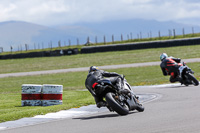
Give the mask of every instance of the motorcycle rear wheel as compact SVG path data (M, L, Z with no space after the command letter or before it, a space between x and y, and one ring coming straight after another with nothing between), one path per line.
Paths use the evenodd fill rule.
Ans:
M118 100L113 97L114 95L115 94L110 92L106 94L105 97L106 100L109 106L120 115L127 115L129 112L129 108L128 110L127 106L124 106L124 107L120 105L118 101L116 101Z
M188 73L186 74L187 76L192 82L195 86L198 86L199 84L199 82L192 74Z

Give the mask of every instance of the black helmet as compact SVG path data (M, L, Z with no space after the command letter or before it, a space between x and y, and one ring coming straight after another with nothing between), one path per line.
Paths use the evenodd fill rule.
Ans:
M89 73L93 71L97 71L98 69L99 68L95 66L91 66L89 70Z

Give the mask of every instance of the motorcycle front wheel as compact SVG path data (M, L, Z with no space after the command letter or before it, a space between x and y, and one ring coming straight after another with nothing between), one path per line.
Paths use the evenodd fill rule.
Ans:
M136 109L137 111L142 112L144 111L144 108L140 103Z
M192 83L196 86L200 85L199 84L199 82L192 74L188 73L185 75L189 78L187 79L190 79Z
M115 94L111 92L110 92L106 94L105 97L106 100L109 106L120 115L127 115L129 113L129 109L127 105L121 106L123 105L121 105L119 100L115 98Z

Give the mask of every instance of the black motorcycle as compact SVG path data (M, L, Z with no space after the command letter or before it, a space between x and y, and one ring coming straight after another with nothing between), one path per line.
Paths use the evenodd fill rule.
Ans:
M182 80L182 82L180 82L186 86L191 85L199 86L197 85L199 85L199 81L195 78L193 74L195 73L183 62L183 65L179 67L179 73Z
M107 107L110 111L114 111L118 113L120 115L126 115L130 112L128 111L132 111L136 109L137 111L142 112L144 111L144 107L139 103L138 99L139 98L134 95L131 87L128 82L127 82L125 78L123 78L124 91L120 91L109 81L111 80L104 79L99 81L95 83L94 84L94 94L96 89L97 91L99 86L100 85L102 89L102 85L105 89L99 94L97 95L100 95L105 98L105 99L107 103Z

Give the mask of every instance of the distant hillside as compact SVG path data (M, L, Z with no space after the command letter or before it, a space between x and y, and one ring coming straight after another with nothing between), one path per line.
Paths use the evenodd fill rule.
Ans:
M69 45L69 39L71 44L77 44L77 37L79 40L79 44L85 44L89 35L91 41L95 43L95 37L98 36L98 42L102 42L105 34L106 38L106 41L111 41L112 35L114 35L116 40L121 40L121 34L123 34L125 40L128 36L128 34L130 39L130 33L132 33L132 37L135 38L139 35L143 37L148 37L151 31L152 36L158 36L158 31L160 31L161 35L168 35L169 30L176 29L176 34L182 34L182 29L184 28L186 33L192 33L192 26L195 33L200 32L200 27L196 26L180 24L172 22L160 22L153 20L132 19L134 20L119 20L106 22L90 23L82 23L71 25L61 25L52 27L44 26L26 22L20 21L9 21L0 23L0 47L4 47L4 51L10 51L11 45L15 51L22 48L24 51L25 47L25 43L29 45L29 49L40 48L47 48L52 44L53 48L58 46L58 41L61 41L61 46L65 45Z
M34 47L38 48L40 45L40 48L45 47L45 48L49 47L50 43L54 44L53 45L53 47L58 46L58 41L64 41L64 40L68 41L68 39L72 39L76 38L72 36L67 34L67 32L49 27L44 26L31 23L24 22L18 21L8 21L10 22L6 22L0 23L0 47L3 47L5 51L6 50L10 50L10 46L11 46L16 50L20 47L22 46L24 50L24 45L27 44L29 44L29 48L33 49Z
M177 34L182 34L183 28L184 28L185 33L192 33L192 27L194 30L194 32L199 33L200 31L200 27L198 26L181 24L170 21L165 22L161 22L154 20L153 20L134 19L130 20L123 20L104 22L94 23L90 23L80 24L81 26L86 27L87 27L96 31L100 31L98 32L109 36L114 35L119 37L122 33L126 39L127 38L126 34L127 35L131 33L134 38L137 38L137 35L141 33L142 37L148 37L148 33L152 32L151 33L153 37L158 37L158 33L160 30L160 34L163 36L168 36L169 34L169 30L173 31L173 29L175 29Z

